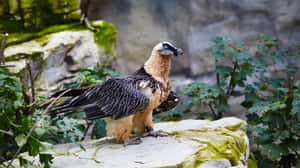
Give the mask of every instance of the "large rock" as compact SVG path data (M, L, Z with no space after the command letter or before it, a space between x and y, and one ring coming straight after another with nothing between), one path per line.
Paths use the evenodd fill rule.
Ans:
M108 54L107 48L103 47L95 42L95 34L89 30L71 31L64 31L50 34L19 44L10 46L6 48L4 54L8 64L17 65L13 68L8 68L11 72L25 76L26 72L27 63L30 63L35 81L35 87L39 94L44 95L48 95L49 93L65 87L75 81L75 80L78 75L79 71L85 68L91 68L98 64L102 65L105 63L111 62L115 59L115 54ZM99 26L104 25L108 25L108 23L99 21L93 23ZM113 43L112 46L116 46Z
M186 0L154 0L150 1L146 0L90 0L90 4L88 16L92 20L103 19L108 20L116 25L118 29L117 52L118 69L124 74L132 72L142 64L149 55L154 44L159 41L166 40L172 41L185 50L185 57L175 59L172 71L176 73L197 74L205 73L212 70L211 66L212 60L203 58L210 55L213 41L217 35L224 34L228 34L240 39L247 41L259 32L265 33L279 38L284 46L300 43L300 24L299 20L300 0L291 0L287 1L279 0Z
M67 144L55 145L53 166L57 168L89 168L93 167L112 168L122 168L163 167L202 168L231 168L235 167L243 168L247 167L247 163L249 152L249 143L245 132L246 126L245 121L235 118L224 118L217 121L199 120L185 120L177 122L168 122L155 124L154 129L157 130L161 129L168 133L169 137L157 137L159 138L150 137L142 138L142 143L138 145L132 145L124 147L122 144L115 144L111 138L104 138L97 140L89 140L82 143L86 150L84 151L76 145L72 144Z

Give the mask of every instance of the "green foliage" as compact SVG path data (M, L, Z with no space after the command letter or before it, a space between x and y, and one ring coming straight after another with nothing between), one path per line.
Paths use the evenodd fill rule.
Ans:
M39 156L40 161L40 165L32 165L32 163L26 160L22 155L17 155L21 166L26 167L34 167L36 166L49 168L53 158L52 155L53 151L52 150L54 144L61 143L66 143L70 142L78 144L80 147L80 141L84 135L84 129L83 125L78 123L76 120L67 118L61 119L55 121L51 120L50 116L45 115L41 119L41 115L44 109L35 108L34 111L29 103L33 99L27 95L27 88L22 83L19 78L5 71L0 68L0 123L0 161L3 162L13 158L13 157L19 148L24 145L21 152L27 151L30 156ZM36 97L36 102L43 103L44 97ZM30 131L34 124L38 123L38 125L31 134ZM31 135L26 139L29 134Z
M117 71L113 70L108 67L102 67L100 68L96 66L92 69L85 69L81 70L81 73L74 83L70 85L70 88L73 89L81 87L88 86L101 83L105 81L108 78L114 78L120 76L120 75Z
M154 115L154 122L170 121L178 121L183 117L183 113L179 111L166 111L168 112L164 112L159 114Z
M24 102L23 95L22 90L23 92L23 86L19 79L17 77L9 75L10 74L6 72L1 69L0 70L0 123L1 121L0 129L11 133L11 135L1 133L0 136L0 153L2 157L0 158L3 162L3 158L7 158L11 157L13 151L17 150L13 147L17 145L14 139L16 136L13 131L9 129L18 129L15 131L18 135L22 129L14 126L16 126L16 121L21 122L26 120L26 118L20 120L20 116L16 116L15 114L15 110L20 108L21 106ZM12 119L13 120L8 120L8 119ZM12 134L14 137L11 137Z
M18 78L1 69L0 70L0 123L1 121L0 128L1 131L0 136L0 158L1 162L12 158L14 154L18 149L21 145L25 144L22 151L28 151L29 156L35 156L39 155L41 164L45 167L50 167L46 166L52 161L51 154L52 144L47 142L45 138L43 138L43 134L45 134L46 130L42 121L29 137L26 142L26 138L31 128L39 117L38 113L41 111L37 110L32 114L32 112L28 106L26 98L28 98L25 93L26 89ZM28 162L21 156L19 156L21 166L25 166L31 164Z
M221 117L223 113L229 111L231 107L227 104L229 96L244 96L245 100L241 103L247 110L247 117L249 125L248 132L252 144L257 144L260 150L255 152L256 158L260 158L258 167L279 167L288 168L294 166L299 166L299 162L300 158L299 153L300 145L299 141L300 135L300 88L299 81L294 81L294 77L298 69L297 65L291 63L296 62L299 57L299 51L294 53L280 47L278 40L269 36L260 33L254 40L256 47L255 59L251 55L247 46L240 41L233 40L227 36L221 36L216 38L212 54L215 60L216 84L211 85L200 83L193 83L188 85L182 94L192 98L185 103L189 109L196 104L201 103L208 105L211 111L210 113L205 113L216 119ZM253 81L248 81L251 77Z
M260 57L259 61L256 61L256 74L254 74L259 81L252 84L248 84L245 88L245 101L241 104L248 108L247 118L249 123L251 123L249 130L250 134L255 132L251 139L251 143L260 144L261 150L257 155L265 157L259 162L260 166L267 165L273 165L286 168L289 167L296 166L299 156L298 152L300 148L299 143L300 110L299 106L300 100L300 89L299 85L296 85L292 76L294 76L298 68L296 65L291 64L288 66L278 66L272 69L272 75L268 75L268 68L272 65L279 64L287 65L288 61L297 61L294 59L300 55L294 55L286 50L281 48L277 39L261 34L255 39L257 47L257 53Z
M246 51L247 47L242 42L237 40L233 40L228 36L220 36L216 38L213 48L212 56L214 57L215 62L214 67L215 65L216 80L217 80L216 84L211 85L197 82L187 85L184 90L182 94L192 98L186 102L187 107L190 108L195 105L199 103L207 105L210 109L210 113L207 112L199 114L199 116L204 117L208 115L214 119L218 119L222 117L224 113L230 111L230 107L228 104L228 98L231 96L238 97L236 96L241 96L241 92L235 89L238 87L245 87L247 77L252 75L253 69L251 55Z

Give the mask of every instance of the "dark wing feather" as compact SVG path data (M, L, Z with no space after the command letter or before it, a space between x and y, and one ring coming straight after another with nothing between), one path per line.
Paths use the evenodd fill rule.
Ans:
M63 102L52 111L56 111L56 113L60 113L60 111L64 111L68 108L70 109L78 107L83 107L84 110L88 119L94 119L106 117L111 117L114 119L118 119L144 110L149 104L149 98L143 94L143 93L136 89L137 79L129 76L125 78L118 78L110 79L99 85L96 85L87 89L84 93L68 99Z
M61 96L74 96L72 97L77 96L83 94L84 92L90 88L92 88L96 86L97 85L92 85L90 86L81 88L73 89L65 93ZM67 89L59 91L58 91L54 93L54 94L50 96L50 98L55 97L57 97L61 94L67 90Z

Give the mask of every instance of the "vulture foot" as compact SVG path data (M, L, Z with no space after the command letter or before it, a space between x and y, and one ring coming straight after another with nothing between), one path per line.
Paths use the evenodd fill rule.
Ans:
M137 137L129 139L126 143L125 141L123 145L125 146L132 145L136 145L141 143L142 141L140 137Z
M161 130L155 131L152 130L152 131L147 132L143 134L142 133L142 137L150 136L159 137L157 136L164 137L168 136L169 135L165 133Z

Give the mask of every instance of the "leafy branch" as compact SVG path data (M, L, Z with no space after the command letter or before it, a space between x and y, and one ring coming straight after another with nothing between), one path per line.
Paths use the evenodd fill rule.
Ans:
M7 166L7 168L9 168L14 160L19 154L23 148L26 143L27 143L28 139L32 134L34 130L35 129L37 128L40 122L43 118L44 116L50 109L57 100L66 93L72 89L69 89L65 91L59 95L59 96L52 100L52 101L41 115L39 120L32 126L29 132L25 138L23 142L20 146L19 148Z

